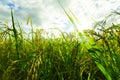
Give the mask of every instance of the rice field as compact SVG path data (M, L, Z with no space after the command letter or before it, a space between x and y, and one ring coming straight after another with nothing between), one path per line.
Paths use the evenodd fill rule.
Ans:
M119 23L117 24L112 23L110 26L105 26L107 25L106 21L106 17L102 22L95 22L93 29L87 30L85 30L82 32L79 31L75 23L79 21L77 19L75 16L71 11L69 12L65 11L66 15L74 26L74 32L66 33L59 30L57 31L60 31L60 38L55 37L54 34L50 35L49 34L49 38L45 38L42 34L47 34L49 33L44 30L40 29L33 30L32 21L30 18L27 22L31 25L31 30L27 35L25 32L21 27L23 25L20 25L19 21L15 20L14 17L12 10L11 11L11 18L12 22L11 26L8 26L9 23L4 22L4 21L0 23L0 80L120 80L120 27ZM115 15L119 15L118 12L114 12Z

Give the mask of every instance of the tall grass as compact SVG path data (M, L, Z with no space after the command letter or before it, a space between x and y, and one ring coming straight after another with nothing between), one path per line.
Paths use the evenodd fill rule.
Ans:
M19 60L19 52L18 47L19 49L18 40L17 41L18 37L17 31L15 26L13 13L11 9L11 13L12 25L13 29L11 30L13 31L15 40L16 52L18 58Z
M22 30L21 26L17 20L14 20L14 16L12 11L11 10L12 26L8 26L8 24L3 22L0 23L1 28L0 29L0 80L119 80L120 78L120 40L120 25L118 24L113 24L109 27L105 27L106 24L100 23L102 22L97 22L97 24L94 29L88 30L84 30L84 32L83 33L79 32L78 27L76 24L78 20L74 14L70 10L69 12L64 9L66 15L71 22L75 27L75 31L70 33L65 33L57 29L60 33L60 38L53 37L54 35L53 33L50 38L46 38L41 34L45 34L49 33L44 30L40 29L33 30L32 20L29 18L27 22L28 24L29 22L31 26L31 30L32 31L27 34L25 34L23 28ZM31 38L28 36L32 34Z

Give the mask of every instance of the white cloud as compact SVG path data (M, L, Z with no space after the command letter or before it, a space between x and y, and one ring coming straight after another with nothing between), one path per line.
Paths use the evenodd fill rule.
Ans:
M34 25L37 26L45 28L59 27L60 29L64 31L64 30L68 31L68 30L72 31L73 27L65 14L57 2L57 0L2 0L2 3L0 0L0 18L3 18L4 20L3 16L6 17L10 17L10 10L8 6L7 5L8 2L10 2L14 3L15 7L14 8L15 10L15 14L18 19L25 24L27 20L27 17L30 16L32 17ZM80 30L86 29L91 27L92 22L91 18L98 20L102 18L113 10L119 9L118 5L119 7L120 0L60 0L60 1L65 8L66 9L71 9L73 13L77 16L80 21L80 25L78 26Z
M9 21L10 19L10 15L9 17L10 13L7 13L11 11L7 8L8 7L1 4L0 7L0 22L3 22L8 19Z
M108 0L110 1L106 0L75 0L77 1L72 0L72 1L69 7L75 14L79 19L81 23L81 27L80 25L79 28L80 30L87 29L91 28L93 22L91 18L93 18L97 20L98 20L106 16L107 15L113 10L117 9L119 5L120 0Z

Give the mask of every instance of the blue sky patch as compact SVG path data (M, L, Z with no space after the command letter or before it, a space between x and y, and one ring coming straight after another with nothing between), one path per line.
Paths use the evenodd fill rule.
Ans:
M14 8L15 6L14 2L10 1L9 2L6 0L0 0L1 4L6 5L10 8Z
M8 6L13 9L15 6L16 5L12 2L10 2L6 4L8 5Z
M6 4L8 2L5 0L0 0L0 1L2 4Z

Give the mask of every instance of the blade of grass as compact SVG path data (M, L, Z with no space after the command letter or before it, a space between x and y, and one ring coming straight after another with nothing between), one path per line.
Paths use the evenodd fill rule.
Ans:
M18 46L19 48L18 43L18 38L17 31L15 27L14 19L14 15L12 10L11 8L11 13L12 23L13 31L15 39L16 52L17 54L18 60L19 58L19 52L18 49L19 51Z
M98 67L102 72L106 78L108 80L112 80L111 76L109 74L106 70L99 62L95 61L95 63L96 63Z
M33 40L34 38L34 32L32 22L32 20L30 16L27 21L27 26L29 22L30 23L32 36L32 41L35 41Z

